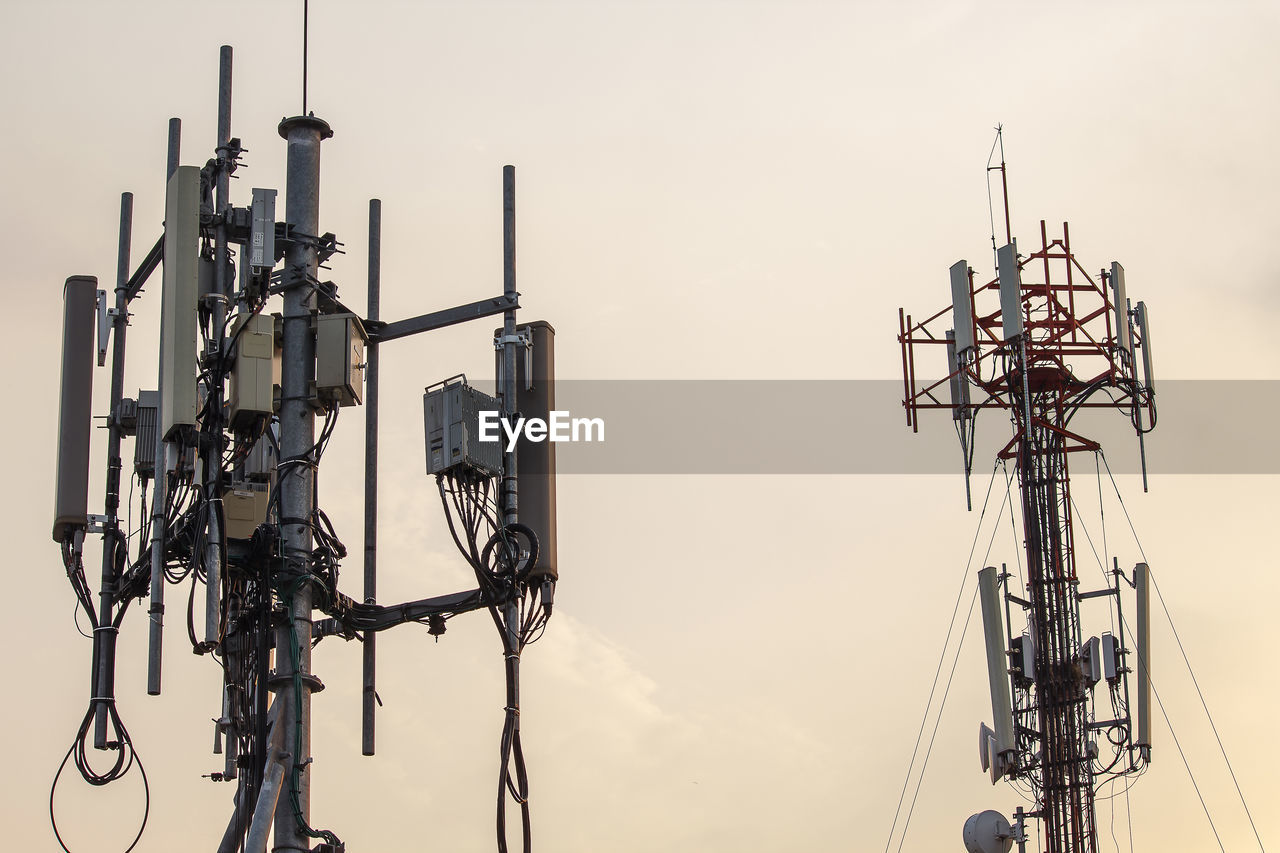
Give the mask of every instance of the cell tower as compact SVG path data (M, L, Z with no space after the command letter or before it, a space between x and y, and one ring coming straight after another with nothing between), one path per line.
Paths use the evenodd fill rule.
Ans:
M170 120L164 231L138 267L130 273L132 194L123 194L114 303L89 275L66 281L58 467L53 533L78 600L94 630L89 709L57 776L71 758L87 782L106 785L140 764L115 702L116 638L133 601L149 599L148 694L160 694L166 586L191 584L185 615L193 648L218 660L223 671L214 750L223 756L213 780L235 782L234 805L218 853L262 853L273 835L275 851L344 851L337 834L314 826L310 809L312 699L324 686L313 667L313 644L325 635L363 642L362 753L374 755L376 633L407 623L421 623L438 639L451 616L488 609L501 637L506 679L498 780L497 847L505 852L507 797L519 804L524 851L530 848L528 784L519 737L519 665L522 648L538 638L551 615L557 572L554 444L478 443L477 409L448 405L463 396L496 418L543 417L554 407L554 330L547 324L517 322L514 169L503 168L503 290L497 296L395 322L380 319L381 202L369 201L368 314L360 316L340 302L338 286L320 275L342 244L319 226L320 146L333 130L304 106L303 114L281 120L277 132L288 144L285 217L276 219L276 189L254 188L249 205L235 206L228 189L246 148L231 133L232 50L221 48L216 154L203 167L180 165L180 122ZM389 605L377 603L378 350L395 339L499 315L497 397L485 396L454 379L424 397L426 472L435 476L452 536L476 577L476 589ZM364 584L358 599L339 589L339 563L348 554L319 502L320 462L341 410L362 403L366 411ZM125 347L131 304L162 265L159 388L124 397ZM112 347L105 512L87 513L95 324L99 367ZM122 441L131 437L146 526L138 533L121 527ZM102 535L101 581L95 610L84 566L86 536ZM115 751L115 763L104 771L93 769L91 748ZM60 844L53 797L49 812Z
M1074 431L1073 418L1083 409L1116 409L1130 418L1140 441L1156 422L1148 313L1142 301L1131 308L1120 263L1091 275L1074 255L1066 222L1059 237L1051 240L1041 220L1039 249L1020 255L1009 225L1005 163L998 166L1005 189L1006 244L996 250L997 276L983 283L963 259L950 267L951 305L919 322L899 310L907 423L917 432L924 409L949 410L960 437L966 480L971 470L975 419L982 410L1003 410L1012 422L1013 436L997 456L1014 462L1020 491L1027 575L1024 592L1010 589L1011 573L987 567L979 575L995 729L980 727L980 759L993 784L1002 777L1029 783L1037 803L1030 813L1019 808L1013 826L995 811L974 815L965 826L964 839L969 851L1008 851L1015 841L1024 844L1023 817L1041 819L1047 853L1096 853L1095 799L1098 786L1118 774L1138 774L1151 759L1147 565L1139 563L1128 577L1115 562L1107 589L1082 591L1075 560L1069 465L1072 454L1101 451L1099 443ZM1120 630L1083 640L1079 605L1099 597L1112 600ZM939 381L917 380L917 355L927 349L939 355L923 369L935 371L946 354L947 375ZM1128 642L1121 599L1122 581L1137 591L1136 621ZM1013 630L1013 604L1023 611L1026 627ZM1130 706L1129 674L1136 674L1136 710Z

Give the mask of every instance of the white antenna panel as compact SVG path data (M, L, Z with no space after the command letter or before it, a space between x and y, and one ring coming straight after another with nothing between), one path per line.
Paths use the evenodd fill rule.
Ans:
M200 222L200 169L193 166L179 166L167 185L162 286L160 421L162 439L172 440L180 428L195 425L197 411L196 388L197 365L196 358L198 281Z
M1021 646L1023 671L1026 677L1031 681L1035 681L1035 638L1028 632L1024 632Z
M1100 645L1102 659L1103 675L1109 682L1118 677L1118 667L1119 652L1118 645L1113 634L1106 632L1101 637Z
M1149 761L1151 739L1151 718L1150 641L1150 616L1149 571L1147 563L1137 563L1134 569L1133 578L1136 591L1136 648L1138 660L1136 668L1137 676L1137 738L1135 744L1139 748L1144 758Z
M1023 333L1023 324L1021 286L1017 258L1016 240L998 249L997 256L1002 319L1003 338L1007 341L1012 339Z
M984 723L980 723L978 746L979 750L979 758L982 771L985 772L989 771L991 764L991 744L994 740L995 736L991 728Z
M964 420L967 416L970 403L968 382L965 373L961 371L962 355L957 343L957 332L949 329L946 333L947 341L946 348L947 352L949 381L951 402L954 408L953 417L957 420Z
M1012 715L1004 633L1003 617L998 586L998 570L994 567L986 567L978 573L979 593L981 599L996 746L996 754L1014 751Z
M1110 281L1116 329L1116 339L1120 349L1128 353L1129 365L1133 365L1133 353L1128 314L1128 304L1125 283L1124 270L1121 264L1117 262L1111 262Z
M1150 323L1145 303L1140 301L1137 305L1137 321L1141 342L1142 363L1146 388L1152 391L1154 384L1154 372L1152 356L1150 330Z
M974 347L972 303L969 281L967 260L961 260L950 266L950 279L953 304L953 317L955 325L955 338L956 350L962 353Z

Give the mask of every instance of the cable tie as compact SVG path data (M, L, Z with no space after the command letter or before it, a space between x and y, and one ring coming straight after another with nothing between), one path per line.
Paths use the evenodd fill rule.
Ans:
M106 631L116 633L118 633L119 629L118 626L112 625L108 625L104 626L95 627L93 630L94 634L100 631Z
M90 699L90 703L101 702L114 704L116 700L116 697L92 696L91 695Z

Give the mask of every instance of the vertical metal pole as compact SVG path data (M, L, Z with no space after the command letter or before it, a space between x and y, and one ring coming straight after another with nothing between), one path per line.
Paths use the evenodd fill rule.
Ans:
M519 598L514 597L503 608L507 705L508 722L504 740L517 754L520 748L519 712L520 618ZM513 165L503 167L503 214L504 292L509 304L515 303L516 294L515 173ZM516 313L514 308L509 308L504 312L501 392L506 419L515 418L517 392ZM518 521L517 453L513 444L504 455L502 498L503 525L511 525ZM499 833L498 846L500 851L506 850L504 805L500 799L497 828ZM504 747L502 778L498 796L502 799L512 784L506 776L510 756ZM527 847L528 825L527 805L522 801L521 806Z
M122 431L118 418L120 404L123 396L125 341L127 325L128 293L133 195L126 191L121 197L117 274L114 305L112 368L108 425L108 463L104 510L105 517L99 608L99 625L94 638L94 695L108 699L113 697L116 638L116 628L112 626L114 589L117 580L115 555L121 543L118 521L121 471L122 467L120 450ZM94 746L98 749L106 749L108 716L106 701L96 704Z
M328 123L314 117L300 116L282 120L278 133L288 141L286 215L290 235L284 270L282 394L280 417L280 462L277 469L280 494L281 547L284 560L277 586L284 591L287 624L278 628L276 636L276 687L280 710L277 722L284 730L284 749L291 754L292 767L297 767L296 816L292 804L277 811L275 822L275 851L309 851L309 840L298 824L309 821L311 691L318 685L311 673L312 591L310 584L299 580L310 573L312 542L310 523L313 512L315 417L310 398L315 369L315 343L312 326L316 310L315 287L318 262L320 163L321 141L333 135ZM288 794L295 774L286 772L285 787Z
M365 395L366 437L365 472L364 583L364 600L367 605L376 603L376 559L377 535L378 467L379 346L375 341L366 347ZM368 757L375 753L376 669L376 631L365 631L363 644L362 753ZM370 321L379 321L380 309L381 201L372 198L369 203L368 297L367 316Z
M503 167L503 237L504 259L504 294L512 305L516 297L515 173L513 165ZM516 310L509 307L504 313L503 330L503 371L501 391L505 416L509 418L516 413L517 380L515 331L516 327ZM503 525L515 524L518 520L517 455L513 445L505 455L503 481ZM513 601L506 606L504 614L508 640L513 650L518 650L519 612L518 602ZM513 664L518 669L518 652ZM518 679L516 679L516 697L518 700Z
M211 351L215 358L223 358L224 331L229 302L234 288L229 279L229 261L226 215L229 205L229 177L234 165L228 145L231 133L232 47L224 44L220 50L217 139L218 168L216 173L215 202L214 292L208 297L213 301L213 327L211 339ZM216 509L208 514L208 532L205 560L206 582L204 646L211 649L220 642L223 539L221 508L223 433L221 422L223 386L220 382L209 390L217 404L210 407L210 415L219 428L213 430L214 445L207 450L204 467L206 500Z
M163 439L162 430L157 427L156 441L152 519L151 524L151 562L148 654L148 674L147 693L157 696L161 691L162 643L164 604L165 525L168 488L168 445ZM181 122L177 117L169 120L166 182L177 172L180 156ZM158 367L157 389L162 389L164 366L162 360Z
M513 165L505 165L503 169L503 206L504 294L511 304L516 295L515 192L515 174ZM499 389L503 399L504 414L509 417L515 413L516 393L516 344L514 339L516 326L516 313L514 308L508 308L503 315L502 387ZM503 498L503 524L515 523L518 518L516 455L513 448L505 454L502 492Z
M304 0L303 31L303 46L302 91L302 114L307 115L307 94L308 72L308 57L309 37L308 30L309 4L308 0Z

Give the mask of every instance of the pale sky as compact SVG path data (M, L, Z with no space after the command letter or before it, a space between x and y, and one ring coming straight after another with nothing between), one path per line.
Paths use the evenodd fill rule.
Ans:
M383 199L383 317L391 320L494 295L501 289L501 165L517 166L519 282L526 318L554 323L562 379L898 379L897 307L928 314L948 303L947 268L959 258L992 273L985 167L996 123L1004 122L1014 232L1026 250L1041 220L1070 222L1073 248L1090 270L1121 260L1131 296L1152 308L1162 378L1279 380L1276 214L1280 9L1271 3L712 2L312 2L309 108L335 129L323 152L321 224L346 244L329 273L348 304L364 305L368 198ZM557 616L525 657L522 719L537 849L557 852L884 850L957 589L967 604L992 521L966 574L979 513L966 513L960 473L926 476L562 476ZM135 193L134 265L160 234L168 118L183 119L182 163L201 166L213 154L219 45L235 47L233 132L249 150L232 192L243 206L253 186L285 188L278 120L301 110L301 3L8 2L0 39L4 284L14 328L6 348L22 371L3 430L15 476L5 502L13 599L4 627L9 771L0 782L12 849L57 851L47 818L48 785L87 705L89 646L72 625L73 598L50 535L62 282L75 273L113 284L120 191ZM487 616L454 619L440 643L409 626L380 640L378 756L359 755L359 648L328 638L317 648L312 818L359 851L490 851L502 693L500 648ZM1265 844L1280 840L1280 753L1267 709L1280 698L1276 669L1275 475L1155 475L1145 496L1136 476L1118 478L1125 501ZM145 608L134 608L122 629L118 704L151 780L151 821L138 852L217 848L234 790L200 777L222 766L210 752L221 681L216 666L187 652L181 590L170 588L164 695L145 695ZM486 378L492 368L489 320L383 347L381 599L401 601L466 588L468 572L448 538L422 454L421 387L460 372ZM1010 812L1022 801L978 770L975 732L990 715L977 613L973 616L902 851L959 851L963 820L985 807ZM1154 680L1226 850L1258 847L1166 622L1155 622ZM1134 849L1192 853L1219 847L1164 721L1157 722L1152 769L1129 791ZM137 827L138 778L91 790L72 772L58 792L59 821L73 850L123 850ZM324 462L320 500L353 555L361 553L363 411L346 409ZM126 394L155 385L158 278L133 308ZM779 441L844 442L763 400L746 400L723 418L777 418ZM1099 802L1100 850L1128 850L1129 821L1123 797ZM1107 497L1106 549L1128 567L1142 557L1119 507ZM1078 465L1074 491L1101 551L1093 466ZM987 562L1019 559L1006 513ZM101 511L105 432L95 442L90 511ZM931 418L914 442L953 444L947 419ZM105 415L109 372L95 371L95 411ZM345 562L344 591L358 593L360 562ZM1081 576L1100 579L1080 533ZM974 489L984 489L991 461L978 460ZM1132 439L1109 453L1132 457Z

